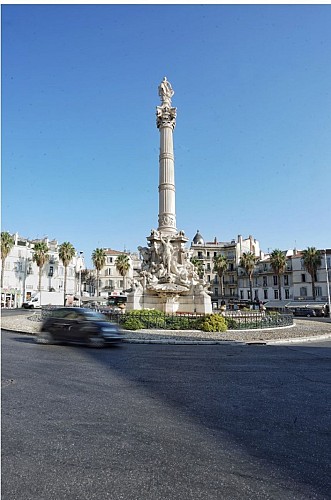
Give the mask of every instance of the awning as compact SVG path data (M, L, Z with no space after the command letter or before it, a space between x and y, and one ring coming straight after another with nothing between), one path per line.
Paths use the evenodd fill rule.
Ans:
M288 300L271 300L263 304L267 308L283 308L288 307L288 304L290 304L290 301Z
M325 307L327 303L323 302L305 301L290 301L288 305L286 306L289 308L300 308L317 309L321 309Z

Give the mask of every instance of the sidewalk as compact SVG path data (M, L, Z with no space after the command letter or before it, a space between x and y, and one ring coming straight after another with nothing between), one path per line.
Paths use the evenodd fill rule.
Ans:
M199 330L151 330L123 331L123 340L127 342L150 343L200 343L211 344L227 342L252 343L268 343L291 342L299 340L304 340L331 339L331 321L327 319L320 321L296 319L293 326L280 328L253 330L229 330L225 332L203 332ZM1 328L24 334L36 334L40 328L41 322L37 320L38 317L35 312L28 316L21 315L1 318Z

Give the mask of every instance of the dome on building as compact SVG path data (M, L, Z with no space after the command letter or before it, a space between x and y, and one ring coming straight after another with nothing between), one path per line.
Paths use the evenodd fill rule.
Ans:
M204 245L204 240L200 233L199 234L199 230L197 230L197 232L193 239L193 243L196 244L200 245Z

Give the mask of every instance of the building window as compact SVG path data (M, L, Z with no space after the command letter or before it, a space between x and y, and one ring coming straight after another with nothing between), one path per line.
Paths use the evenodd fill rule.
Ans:
M231 288L230 291L230 296L235 296L235 289Z
M111 257L107 257L107 263L110 264L113 262L113 258Z
M305 297L307 296L307 288L305 287L301 287L300 290L300 296Z
M218 288L215 288L215 293L214 291L216 297L217 295L218 297Z
M244 295L243 290L240 290L240 299L243 300L244 299Z
M210 263L207 263L207 271L210 271L211 269Z
M217 257L217 252L214 252L214 257Z
M202 252L200 251L198 251L198 258L202 259L203 257Z
M254 298L257 302L258 298L258 290L254 290Z
M229 267L231 268L228 270L233 271L234 271L234 264L232 263L231 262Z
M316 286L315 288L315 292L316 296L321 297L322 295L322 288L320 286Z
M278 290L274 290L274 299L278 300L277 299L279 298L279 294Z
M289 284L289 277L288 275L284 275L284 286L288 286Z
M247 299L250 300L251 298L250 294L250 290L248 290L247 293Z
M273 278L273 282L274 286L277 286L278 284L278 276L275 276L274 274Z
M267 287L267 276L263 276L263 287Z
M211 257L210 256L210 252L208 250L207 252L207 258Z
M268 290L265 289L263 292L264 292L264 300L267 300L268 298Z
M302 273L301 276L301 280L302 282L306 282L306 277L305 273Z
M207 275L207 281L210 282L211 280L211 276L209 275Z
M54 272L54 270L53 266L50 266L48 276L52 277Z
M285 289L285 299L289 299L290 298L289 289Z

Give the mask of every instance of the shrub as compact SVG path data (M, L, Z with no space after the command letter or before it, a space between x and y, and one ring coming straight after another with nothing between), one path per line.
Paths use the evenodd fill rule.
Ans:
M183 329L181 330L189 329L190 327L190 322L189 318L185 317L168 316L167 318L166 316L166 323L165 327L168 329L179 330Z
M143 323L137 318L133 317L129 317L125 319L121 326L125 329L128 330L134 330L143 329L144 327Z
M165 322L164 313L160 311L156 310L134 310L126 313L125 315L124 324L128 318L134 318L142 324L142 328L165 328Z
M231 318L225 318L225 319L227 326L228 329L238 329L238 323L235 319Z
M224 317L218 314L210 314L205 316L202 322L200 327L202 331L211 332L223 332L227 330L227 325L226 321Z

